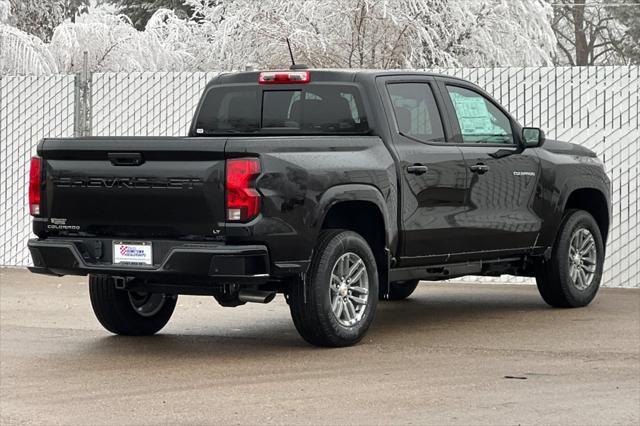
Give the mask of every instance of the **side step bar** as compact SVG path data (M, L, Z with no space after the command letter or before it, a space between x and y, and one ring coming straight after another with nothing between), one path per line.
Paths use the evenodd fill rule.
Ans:
M391 269L389 272L389 282L395 281L422 280L438 280L449 279L469 275L474 275L481 274L487 265L492 264L511 264L515 262L522 262L522 257L515 257L511 258L504 258L496 260L484 261L465 262L426 266L402 268Z

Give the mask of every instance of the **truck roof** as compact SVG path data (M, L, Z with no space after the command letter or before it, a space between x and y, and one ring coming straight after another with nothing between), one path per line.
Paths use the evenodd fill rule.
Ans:
M312 74L311 81L348 82L352 82L358 80L363 80L374 79L381 76L406 75L427 76L436 76L449 78L464 81L463 79L444 74L422 71L397 69L391 70L367 69L327 69L310 68L306 69L287 70L285 69L279 70L263 70L236 72L224 72L216 76L207 84L207 88L214 85L225 84L252 83L257 82L260 72L280 71L285 72L308 71Z

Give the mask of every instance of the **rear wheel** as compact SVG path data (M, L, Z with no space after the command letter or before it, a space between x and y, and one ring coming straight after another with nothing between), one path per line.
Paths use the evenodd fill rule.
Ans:
M320 346L349 346L361 340L372 322L378 298L378 277L375 259L370 248L364 239L356 232L330 229L322 231L304 284L299 282L292 284L289 294L289 302L292 318L299 333L309 343Z
M410 296L415 290L420 280L409 280L407 281L398 281L390 283L389 292L386 298L380 292L380 300L390 300L392 301L403 300Z
M115 282L108 276L100 275L90 275L89 282L90 298L95 315L104 328L113 333L121 335L152 335L162 329L170 319L176 304L177 296L158 293L147 293L115 289Z
M540 265L536 274L536 280L539 291L544 300L551 306L569 308L586 306L593 300L599 288L602 275L604 258L604 245L600 230L595 220L588 212L581 210L568 210L565 215L552 251L551 258Z

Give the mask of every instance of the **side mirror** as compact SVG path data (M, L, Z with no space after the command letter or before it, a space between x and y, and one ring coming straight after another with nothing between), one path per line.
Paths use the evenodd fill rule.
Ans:
M532 127L524 127L522 130L522 140L525 147L528 148L541 147L545 140L545 134L541 129Z

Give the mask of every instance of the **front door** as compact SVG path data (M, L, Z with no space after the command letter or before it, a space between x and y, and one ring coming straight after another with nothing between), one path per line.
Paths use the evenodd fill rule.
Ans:
M483 252L479 257L495 257L497 251L520 251L534 246L542 221L532 208L539 177L539 159L533 150L522 150L518 138L519 126L491 99L470 86L450 81L441 86L445 92L447 105L454 111L451 115L461 151L468 169L466 210L464 214L459 216L459 221L467 230L467 246L469 252Z
M400 198L401 246L400 266L424 265L446 261L452 251L459 250L465 237L459 226L457 217L465 211L466 166L459 148L447 143L450 130L439 108L440 96L433 80L423 76L398 76L381 79L379 87L383 93L386 112L392 128L393 148L398 158L401 184Z

